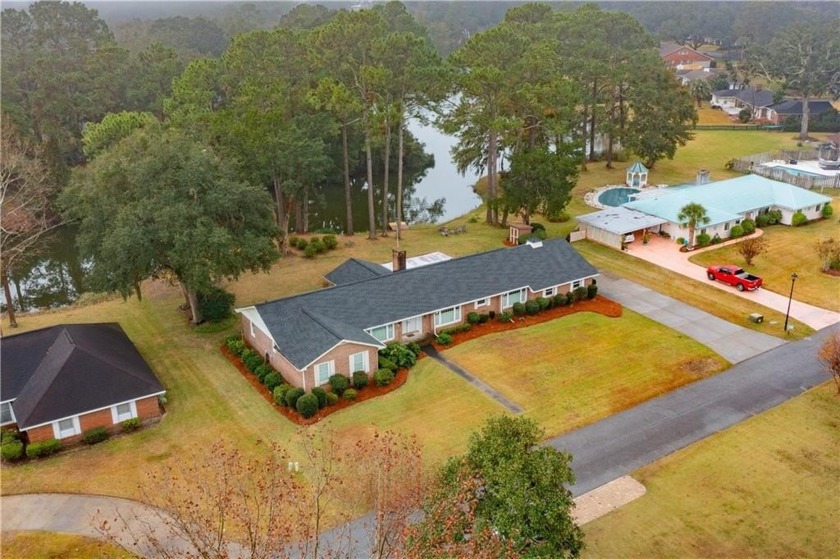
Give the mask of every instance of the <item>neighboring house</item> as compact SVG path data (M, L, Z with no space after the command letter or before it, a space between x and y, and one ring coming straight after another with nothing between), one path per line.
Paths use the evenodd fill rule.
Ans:
M384 274L379 274L379 265L352 258L326 275L333 287L237 309L241 317L243 339L291 384L307 390L326 383L333 373L349 376L355 371L374 372L378 365L378 351L391 341L420 341L466 321L468 312L497 313L511 309L516 302L563 293L592 283L598 272L562 238L491 251Z
M801 117L803 113L803 103L801 99L786 99L781 102L770 106L767 109L765 118L775 124L782 124L788 117L795 116ZM830 100L810 100L808 103L810 117L815 117L835 110Z
M775 93L770 90L748 87L740 89L729 89L714 91L710 103L711 107L719 107L730 115L737 117L741 110L746 109L750 110L752 118L756 120L769 120L769 114L768 110L774 103L774 99Z
M2 426L15 425L30 443L54 438L66 443L77 442L86 430L96 427L117 428L122 421L133 418L145 421L158 419L162 412L157 398L166 392L143 358L119 325L115 323L60 325L3 338L0 353L2 363L0 391Z
M700 79L708 81L716 77L719 74L714 69L706 68L700 68L702 69L682 70L677 72L677 77L680 81L682 85L687 85L696 79Z
M706 233L712 237L716 235L723 239L729 237L732 226L739 224L745 219L755 219L757 215L778 209L782 214L781 224L791 225L792 215L798 211L803 212L809 220L820 218L823 207L832 201L829 197L785 183L751 174L741 177L699 185L681 186L660 189L641 194L637 199L626 203L618 208L611 208L577 217L581 229L589 239L617 248L621 247L621 241L631 234L637 239L641 239L644 231L657 232L664 231L674 238L688 238L688 228L681 226L677 216L682 208L690 203L698 203L704 207L710 220L708 224L697 225L696 234Z
M660 47L660 56L663 61L671 67L677 70L685 69L708 68L715 66L715 58L705 53L696 50L688 46L671 43L662 43Z

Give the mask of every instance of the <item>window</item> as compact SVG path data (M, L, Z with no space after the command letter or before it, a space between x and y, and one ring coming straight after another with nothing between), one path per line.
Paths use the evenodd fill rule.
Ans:
M0 424L6 424L15 422L11 404L11 401L0 404Z
M328 382L330 376L334 375L334 361L327 361L329 362L319 363L315 367L316 380L315 378L316 385L322 385Z
M435 313L435 326L441 326L461 321L461 307L459 306L454 307L442 310Z
M112 407L112 421L115 425L125 420L133 418L137 416L136 406L135 402L127 402Z
M403 321L403 334L409 334L419 332L422 330L422 317L415 317L410 319Z
M394 326L395 325L391 324L386 325L371 329L369 333L380 342L385 342L394 339Z
M253 322L249 320L250 334L251 338L254 338L255 336L254 326Z
M543 296L546 297L551 297L555 295L555 289L556 288L553 287L546 289L543 292Z
M58 421L53 424L54 435L56 439L61 439L71 437L81 433L78 417L70 418Z
M724 229L725 231L729 231L730 227L730 223L728 222L727 221L724 225Z
M573 290L582 287L584 283L583 280L576 280L571 283L571 290Z
M518 290L506 293L503 297L503 308L508 308L512 307L516 302L525 302L525 289Z
M489 299L487 298L482 298L484 299L480 299L475 302L475 307L479 307L488 306L489 304Z
M368 351L358 352L360 353L352 354L349 358L350 372L354 372L359 371L369 372L369 366Z

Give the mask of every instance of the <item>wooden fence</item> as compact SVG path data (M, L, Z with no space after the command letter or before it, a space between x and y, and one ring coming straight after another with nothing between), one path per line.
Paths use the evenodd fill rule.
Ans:
M756 154L741 158L731 159L727 166L736 171L746 173L752 173L807 189L824 188L840 188L840 175L832 177L815 176L806 174L801 174L782 167L768 167L763 164L774 161L816 161L818 157L818 150L812 148L796 150L777 150Z

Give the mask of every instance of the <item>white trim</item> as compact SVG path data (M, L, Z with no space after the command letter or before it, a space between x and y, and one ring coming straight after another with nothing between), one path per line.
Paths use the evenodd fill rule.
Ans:
M250 323L251 337L255 337L254 326L255 326L271 340L272 344L276 344L276 342L255 306L249 306L251 307L246 307L235 309L236 312L246 317Z
M3 423L0 423L0 425L7 425L16 423L16 419L12 404L15 399L11 399L6 401L0 402L0 405L8 405L11 418L11 421Z
M26 431L73 417L79 417L110 408L113 406L131 401L137 401L155 396L159 396L166 393L166 390L155 393L138 397L133 400L124 401L112 404L95 409L81 412L73 416L67 416L44 422L36 425L28 426L19 426L19 430Z
M555 285L554 287L550 287L543 290L542 292L542 296L546 298L551 297L552 297L557 294L557 288ZM551 293L547 292L551 291Z
M138 414L135 400L116 404L111 407L112 424L116 425L126 420L136 418L138 417ZM117 407L129 404L129 417L121 418L119 416Z
M394 340L396 336L396 332L395 323L391 322L386 324L374 327L367 330L366 331L369 335L381 343L383 343ZM381 340L373 334L373 330L379 329L384 327L386 331L386 337Z
M326 384L331 376L335 374L335 360L328 360L314 365L314 382L316 386L320 386ZM328 374L325 380L321 381L319 374L319 369L322 365L326 365L328 370Z
M584 287L585 283L585 279L577 279L579 280L574 280L569 284L570 286L570 291L572 291L581 287Z
M402 335L405 336L411 334L417 333L423 331L423 319L422 315L409 318L402 321ZM408 329L412 327L407 324L411 321L417 321L417 327L413 329Z
M79 418L79 416L73 416L57 420L52 423L54 438L59 440L76 436L81 434L81 428ZM71 420L73 424L73 433L64 435L60 429L60 422Z
M448 325L457 323L462 320L462 305L456 305L435 312L433 317L434 323L435 328L443 327ZM441 313L450 311L454 311L453 316L453 320L446 322L440 322L441 318Z
M370 371L369 360L369 351L365 350L365 351L355 353L350 355L348 359L349 366L349 370L351 374L357 371L363 371L367 373L371 372ZM362 369L355 368L354 363L354 357L362 354Z
M502 309L507 309L512 308L515 303L509 303L509 298L508 296L516 292L520 293L522 296L522 300L516 302L524 303L527 299L527 294L525 291L527 288L530 292L530 288L526 287L521 288L509 291L502 294L502 298L501 303Z
M484 298L478 299L474 301L474 307L477 308L488 306L490 306L490 302L491 298L490 297L486 297Z

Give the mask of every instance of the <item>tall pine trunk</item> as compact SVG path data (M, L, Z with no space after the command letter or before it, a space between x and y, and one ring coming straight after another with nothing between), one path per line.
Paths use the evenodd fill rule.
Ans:
M284 256L290 253L288 237L288 217L285 205L285 197L281 186L280 179L276 174L272 178L276 205L277 223L281 233L281 251Z
M301 202L302 208L302 212L303 232L309 232L309 194L310 188L308 185L304 187L303 194L303 198Z
M596 117L596 110L595 112L597 89L597 81L594 81L592 88L592 108L590 118L589 141L590 142L589 149L589 161L595 161L595 139Z
M492 224L498 224L498 209L496 205L497 191L496 158L497 160L497 135L495 129L489 130L488 145L488 205L486 219L487 223Z
M390 172L390 142L391 132L390 123L386 118L385 127L386 125L385 136L384 165L384 170L382 194L382 236L387 236L389 216L388 205L388 199Z
M5 269L0 272L0 280L2 283L3 290L6 301L7 312L9 317L9 325L12 329L17 327L13 298L12 299L8 276Z
M368 197L368 206L369 228L368 239L376 239L375 210L373 177L372 166L372 153L370 137L370 133L366 129L365 136L365 145L366 159L367 175Z
M352 210L352 196L350 179L349 162L348 143L347 124L342 124L342 147L343 163L344 185L346 213L346 221L345 234L352 236L354 233Z
M399 156L398 160L397 179L396 216L396 235L399 249L399 241L401 238L401 226L403 218L402 197L403 182L404 134L404 111L401 109L398 128L399 137L398 138L398 148Z

